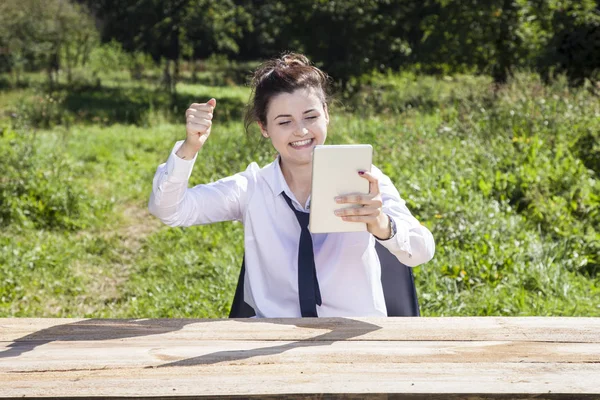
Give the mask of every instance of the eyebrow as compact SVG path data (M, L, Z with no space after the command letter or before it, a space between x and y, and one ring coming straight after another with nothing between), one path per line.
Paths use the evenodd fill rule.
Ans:
M293 116L289 114L282 114L275 117L274 120L281 117L287 117L289 118ZM303 115L309 113L313 111L317 111L314 109L310 109L308 110L303 112Z

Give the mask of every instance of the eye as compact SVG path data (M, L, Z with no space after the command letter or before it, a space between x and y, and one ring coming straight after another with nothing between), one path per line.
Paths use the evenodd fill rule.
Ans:
M305 118L307 119L315 119L319 117L317 116L311 116L309 117Z
M279 125L286 125L290 123L290 121L284 121L286 122L281 122L277 124Z

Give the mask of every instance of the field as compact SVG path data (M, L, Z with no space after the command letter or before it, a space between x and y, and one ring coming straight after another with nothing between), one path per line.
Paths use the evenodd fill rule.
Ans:
M185 138L184 111L189 103L215 97L218 101L212 135L197 160L190 184L206 183L242 170L253 160L264 166L274 158L274 151L255 129L246 135L241 120L250 89L224 79L209 79L210 73L195 83L187 80L179 84L175 102L149 79L136 81L124 73L103 77L98 83L43 91L43 75L32 75L23 87L4 86L0 94L0 317L100 317L133 318L183 317L206 318L227 317L243 254L242 228L235 222L175 229L163 225L149 214L146 207L156 166L165 161L175 141ZM487 77L461 76L438 78L405 74L380 74L362 78L362 88L333 97L328 143L372 143L376 165L392 178L412 213L433 232L437 248L433 261L414 270L423 316L478 315L600 316L600 100L589 86L573 90L562 78L547 86L535 75L522 72L501 88L495 88Z

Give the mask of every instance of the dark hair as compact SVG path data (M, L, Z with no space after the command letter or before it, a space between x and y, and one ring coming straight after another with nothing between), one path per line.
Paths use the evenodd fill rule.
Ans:
M251 83L252 91L244 119L246 133L253 122L259 122L266 126L266 116L270 99L274 96L281 93L291 93L296 90L310 88L315 89L323 104L327 104L330 77L318 68L312 65L306 56L295 53L287 53L278 58L269 60L260 65L254 73Z

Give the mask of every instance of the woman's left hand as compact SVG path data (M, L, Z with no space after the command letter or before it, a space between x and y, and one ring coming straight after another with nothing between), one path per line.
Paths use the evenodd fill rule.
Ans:
M369 193L365 195L353 194L336 197L336 202L340 204L351 204L360 205L363 207L352 207L335 210L335 214L346 221L366 223L368 231L379 239L388 239L391 235L391 228L389 219L382 209L382 199L379 188L378 180L370 173L366 171L360 171L359 175L369 181Z

